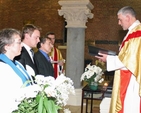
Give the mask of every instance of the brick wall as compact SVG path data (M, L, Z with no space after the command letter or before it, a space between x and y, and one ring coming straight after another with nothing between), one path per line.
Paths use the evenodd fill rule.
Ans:
M56 38L59 39L63 39L64 23L64 18L59 16L58 13L58 9L60 9L60 7L57 0L0 0L0 29L7 28L5 27L10 27L15 28L21 30L23 25L27 22L30 21L36 25L37 26L41 26L42 30L41 34L44 35L47 31L52 31L56 33ZM116 13L122 7L128 5L132 6L137 12L138 17L141 21L141 4L140 0L90 0L93 5L94 5L94 10L93 8L92 13L94 13L94 17L93 19L89 19L87 23L86 35L85 39L86 41L85 54L85 58L88 59L94 59L94 57L90 56L88 53L87 46L87 42L99 41L103 41L107 44L94 44L98 47L101 47L106 49L110 49L118 52L118 44L114 44L110 42L120 42L127 31L124 32L120 26L118 24ZM63 54L64 58L66 54L66 50L61 50ZM61 43L56 43L57 46L63 44Z

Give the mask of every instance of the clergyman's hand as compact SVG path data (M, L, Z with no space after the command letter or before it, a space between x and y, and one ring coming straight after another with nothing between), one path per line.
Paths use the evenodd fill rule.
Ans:
M101 61L106 62L107 58L107 54L97 53L101 56L94 56L97 58Z
M64 58L63 60L59 60L58 63L60 66L64 66L63 65L65 62Z

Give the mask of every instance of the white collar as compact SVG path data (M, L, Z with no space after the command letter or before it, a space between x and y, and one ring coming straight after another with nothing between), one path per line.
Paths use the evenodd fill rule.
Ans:
M28 52L29 50L30 52L31 48L29 46L22 42L22 44Z
M141 21L137 20L128 28L129 32L138 25L141 23L139 22Z

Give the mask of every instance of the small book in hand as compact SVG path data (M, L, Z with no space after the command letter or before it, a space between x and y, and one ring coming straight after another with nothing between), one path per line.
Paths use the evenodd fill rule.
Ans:
M93 46L88 46L89 54L96 56L102 56L97 53L101 53L109 55L114 55L115 57L116 53L117 52L113 51L104 49Z

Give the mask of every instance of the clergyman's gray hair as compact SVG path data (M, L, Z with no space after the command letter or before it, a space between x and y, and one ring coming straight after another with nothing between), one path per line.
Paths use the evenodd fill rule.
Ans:
M118 11L117 15L121 14L124 15L129 14L133 16L134 17L136 17L136 13L134 9L130 6L126 6L122 8Z

